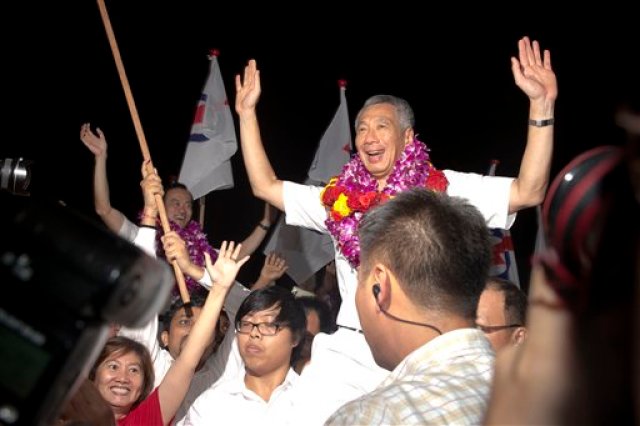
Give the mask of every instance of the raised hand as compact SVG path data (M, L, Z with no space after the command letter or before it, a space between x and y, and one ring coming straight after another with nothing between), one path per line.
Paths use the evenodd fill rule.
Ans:
M265 279L270 282L279 279L285 273L288 268L288 266L285 259L273 251L266 256L264 265L260 273L261 277Z
M518 41L519 59L511 57L513 75L516 85L528 96L531 101L538 100L553 101L557 98L558 90L556 77L551 66L551 56L549 50L544 50L543 54L537 41L531 42L528 37L524 37Z
M236 89L236 98L235 105L236 111L240 116L245 112L254 112L261 92L260 77L260 71L257 69L256 60L250 60L244 70L244 77L241 79L240 75L236 75L235 81Z
M107 144L106 139L102 131L98 128L96 129L97 135L93 133L90 127L90 123L85 123L81 126L80 135L80 139L89 150L97 157L102 157L106 158L107 154Z
M223 241L215 264L211 264L211 259L209 254L205 251L205 266L208 273L215 286L220 286L224 288L230 288L241 266L248 261L249 257L248 255L238 260L242 245L241 243L236 246L234 242Z

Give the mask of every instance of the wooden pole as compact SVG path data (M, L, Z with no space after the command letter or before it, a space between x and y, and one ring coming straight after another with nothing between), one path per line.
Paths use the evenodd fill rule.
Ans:
M149 162L147 171L150 173L155 173L150 154L146 140L135 104L119 50L104 1L105 0L97 0L101 16L107 35L108 39L128 105L144 160ZM179 267L177 261L173 260L171 263L173 267L182 300L187 307L190 302L190 298L182 272ZM155 197L162 226L165 233L169 232L170 228L163 200L159 193Z

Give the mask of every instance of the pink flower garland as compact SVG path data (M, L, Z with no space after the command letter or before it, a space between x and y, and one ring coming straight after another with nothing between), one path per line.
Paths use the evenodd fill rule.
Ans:
M214 264L219 253L209 244L207 236L203 231L198 222L191 220L185 227L181 227L172 221L169 221L171 230L176 232L185 242L191 261L195 264L201 267L205 266L204 252L208 252ZM158 257L166 258L161 240L160 239L163 234L161 226L158 224L158 232L156 233L157 251ZM185 282L189 293L201 288L200 284L189 276L185 274ZM179 290L176 285L173 290L174 295L179 294Z
M363 215L371 208L383 203L397 193L420 185L435 191L446 191L448 182L443 173L435 168L429 160L428 149L425 144L415 138L412 143L408 144L394 166L385 186L382 191L377 192L377 182L367 170L357 154L344 166L340 175L330 181L321 194L321 200L328 209L329 213L325 223L330 233L334 237L340 251L354 268L358 266L360 250L358 232L358 226Z

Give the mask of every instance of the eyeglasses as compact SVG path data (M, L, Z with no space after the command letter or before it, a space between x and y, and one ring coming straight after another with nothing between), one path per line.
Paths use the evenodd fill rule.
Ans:
M267 322L255 323L248 321L238 321L235 326L236 332L243 334L250 334L256 326L261 335L266 336L272 336L277 334L284 326L278 323L274 322Z
M520 324L513 324L503 325L489 326L478 324L476 324L476 328L482 331L486 334L488 334L499 331L511 328L521 327L524 325Z

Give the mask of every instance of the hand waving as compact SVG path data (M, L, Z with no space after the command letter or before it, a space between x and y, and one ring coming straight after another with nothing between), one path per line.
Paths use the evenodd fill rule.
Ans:
M519 54L519 60L514 57L511 58L513 75L516 85L528 96L531 101L536 100L553 101L557 98L558 90L556 78L551 66L551 58L549 50L544 50L542 56L538 41L530 42L529 37L524 37L518 42Z
M80 135L80 139L89 150L93 153L95 157L100 157L104 156L106 159L107 151L107 144L106 139L102 131L98 128L96 129L97 135L92 131L90 127L90 123L85 123L81 126Z
M240 75L236 75L235 81L236 89L236 99L235 104L236 112L241 115L245 112L251 112L255 111L255 108L261 93L260 72L257 68L256 61L251 59L244 70L244 77L241 79Z
M262 269L260 273L261 276L268 281L274 281L280 278L285 273L288 268L288 266L285 259L274 252L272 252L267 255Z
M230 288L241 266L248 261L249 257L248 255L238 261L238 257L241 250L242 244L235 246L235 242L229 242L223 241L215 264L212 264L209 254L205 252L205 266L214 284L226 288Z

